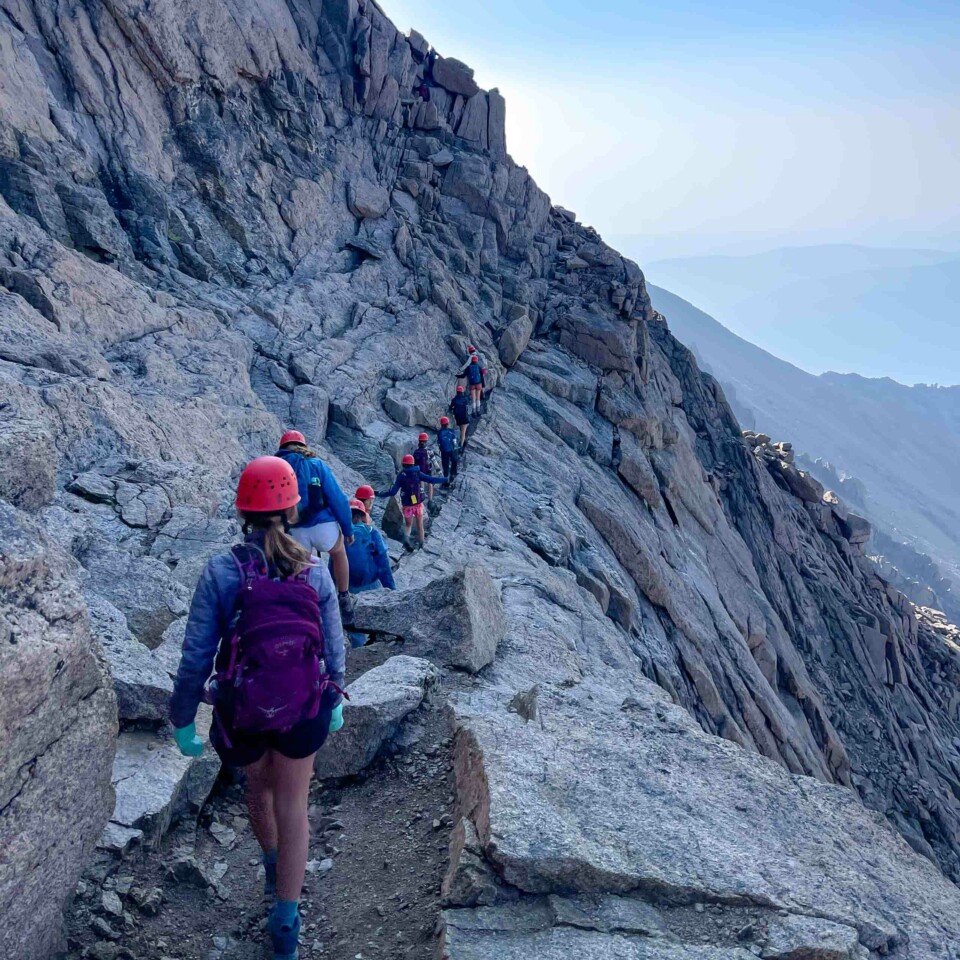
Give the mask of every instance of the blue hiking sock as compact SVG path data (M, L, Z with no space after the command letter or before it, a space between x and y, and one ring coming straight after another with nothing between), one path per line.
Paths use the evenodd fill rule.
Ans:
M265 871L264 888L265 895L273 895L276 893L277 881L277 872L278 850L274 848L263 853L262 860Z
M288 960L288 958L297 958L300 928L301 924L297 901L276 900L268 918L268 928L274 952L275 960Z

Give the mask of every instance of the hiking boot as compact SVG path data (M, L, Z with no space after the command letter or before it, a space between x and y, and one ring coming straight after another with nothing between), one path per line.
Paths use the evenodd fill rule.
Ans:
M411 553L415 550L414 546L410 538L405 536L401 541L404 548L406 552Z
M298 947L301 924L299 913L295 916L292 924L280 923L272 909L267 922L267 928L271 941L274 953L274 960L298 960L299 954Z
M338 593L338 602L340 610L341 619L343 626L352 625L354 616L355 604L354 597L348 592Z

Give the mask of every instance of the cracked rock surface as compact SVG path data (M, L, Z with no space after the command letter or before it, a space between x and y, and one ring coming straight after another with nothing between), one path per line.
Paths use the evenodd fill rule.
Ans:
M430 584L456 584L477 566L491 582L449 594L491 598L461 631L469 653L452 665L427 622L383 627L447 669L443 684L459 729L457 818L473 825L472 867L494 872L474 907L450 905L446 923L449 960L487 956L738 956L774 948L769 916L808 917L858 932L850 953L940 959L956 949L960 863L960 667L951 628L914 608L863 554L864 527L793 464L789 448L745 441L720 388L652 310L641 271L546 196L505 151L503 99L453 57L440 57L427 78L426 40L399 34L373 0L197 0L186 21L181 6L130 0L2 0L0 120L0 497L22 509L72 561L72 570L125 654L114 658L126 728L156 725L160 671L132 690L129 663L148 654L169 677L193 583L206 558L236 537L230 494L244 462L272 450L283 427L303 429L347 490L363 480L383 490L420 429L435 430L471 344L484 354L491 395L486 417L474 427L458 484L440 496L425 550L403 559L398 575L407 617L429 617ZM667 934L638 934L642 909L610 899L640 900L664 914ZM103 793L95 817L76 818L78 850L98 839ZM18 915L31 916L37 889L15 892ZM576 924L581 895L600 899ZM53 713L74 702L66 692L50 699ZM514 712L536 686L535 706Z

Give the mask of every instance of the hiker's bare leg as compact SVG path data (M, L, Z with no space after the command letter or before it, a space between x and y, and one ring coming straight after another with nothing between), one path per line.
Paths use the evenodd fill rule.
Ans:
M272 751L273 759L274 806L278 835L277 892L278 900L299 901L303 884L309 846L309 832L308 809L309 789L314 767L314 755L298 760L290 759Z
M460 433L461 449L465 446L466 442L467 432L467 425L460 425Z
M418 541L422 545L425 540L424 521L422 513L416 516Z
M333 567L333 577L338 593L346 592L349 588L349 563L342 534L339 535L336 545L329 551Z
M404 518L404 531L405 539L409 541L412 531L413 521L413 517Z
M271 759L273 752L268 750L261 759L245 767L245 773L247 778L246 799L251 826L254 834L263 851L267 852L278 849L278 832L274 806L273 773Z

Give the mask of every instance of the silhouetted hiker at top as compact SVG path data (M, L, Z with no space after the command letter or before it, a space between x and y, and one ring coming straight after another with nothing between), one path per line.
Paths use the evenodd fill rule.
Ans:
M246 770L246 796L251 826L262 851L265 874L265 895L275 898L266 920L275 960L296 960L300 925L299 904L309 846L308 797L316 753L330 733L342 726L342 689L345 666L344 638L335 590L328 570L288 533L301 500L294 468L278 457L262 457L249 463L239 478L235 504L244 529L244 542L208 561L192 601L170 708L176 743L185 756L198 756L204 748L194 723L200 699L208 699L215 707L210 741L225 765Z
M404 519L404 546L409 550L413 549L410 539L414 520L417 526L417 547L422 548L425 538L423 514L423 504L422 483L446 484L448 479L423 474L418 466L412 454L406 454L402 460L402 467L389 491L377 492L376 497L393 497L399 492L401 497L401 506Z
M622 460L621 439L620 433L618 425L614 424L613 431L611 453L611 464L614 470L618 470Z
M307 445L304 435L298 431L288 430L281 437L277 456L289 463L296 475L301 500L296 523L290 530L290 535L310 552L330 554L342 620L346 623L352 622L353 603L349 590L349 565L345 549L353 534L349 501L329 468Z

